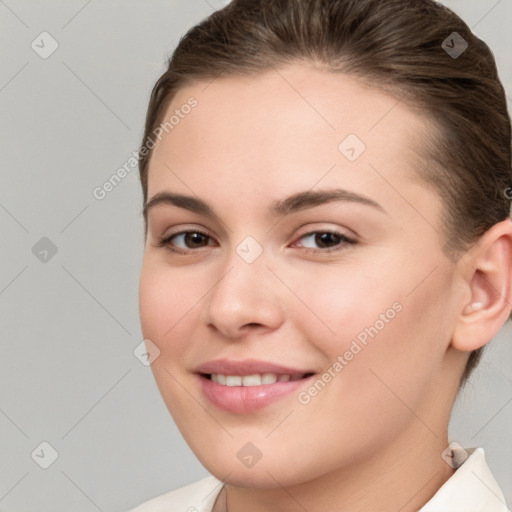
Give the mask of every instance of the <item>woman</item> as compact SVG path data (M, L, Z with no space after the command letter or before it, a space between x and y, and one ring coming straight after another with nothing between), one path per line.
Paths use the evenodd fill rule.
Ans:
M482 448L468 449L448 442L448 420L457 392L477 363L482 349L508 320L512 307L512 223L510 219L511 131L504 93L491 52L453 12L430 0L236 0L189 31L180 42L151 96L140 158L146 238L139 297L142 328L157 385L168 408L187 443L212 476L142 504L136 512L167 510L233 512L294 511L507 511L503 496L486 463Z

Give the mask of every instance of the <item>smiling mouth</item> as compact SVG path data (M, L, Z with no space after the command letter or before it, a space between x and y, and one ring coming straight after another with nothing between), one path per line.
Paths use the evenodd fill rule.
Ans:
M302 380L311 377L315 373L291 374L283 374L271 373L267 373L244 375L229 375L214 373L208 374L200 373L200 376L220 385L230 387L243 387L262 386L274 384L277 382L290 382Z
M211 368L201 368L196 372L203 395L210 403L216 407L233 414L246 414L255 412L293 395L313 379L316 373L310 371L306 372L283 367L279 368L275 364L263 363L250 363L246 362L242 364L210 364ZM226 373L216 373L222 370Z

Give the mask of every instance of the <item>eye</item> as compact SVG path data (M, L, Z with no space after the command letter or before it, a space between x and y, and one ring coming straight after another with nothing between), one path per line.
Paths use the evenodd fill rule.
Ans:
M343 250L346 245L354 245L357 243L354 239L347 237L343 232L326 230L324 231L315 231L304 234L298 240L302 240L302 243L295 242L293 246L303 247L307 252L322 253L326 253ZM197 229L191 229L171 234L153 244L157 247L164 247L170 251L176 253L188 253L200 248L214 245L210 236L206 233Z
M304 241L301 245L309 251L321 253L332 252L342 250L347 244L351 245L355 245L356 241L348 237L344 234L338 231L314 231L303 235L298 239Z
M206 233L197 229L193 230L187 230L172 234L160 240L154 244L158 247L164 247L171 251L171 252L184 253L194 249L208 246L210 241L213 239Z

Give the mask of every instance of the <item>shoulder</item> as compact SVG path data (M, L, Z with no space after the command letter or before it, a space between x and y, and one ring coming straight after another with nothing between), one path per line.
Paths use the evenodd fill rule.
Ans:
M130 510L129 512L168 512L172 510L174 512L210 512L218 495L222 488L222 483L214 477L210 476L149 500Z

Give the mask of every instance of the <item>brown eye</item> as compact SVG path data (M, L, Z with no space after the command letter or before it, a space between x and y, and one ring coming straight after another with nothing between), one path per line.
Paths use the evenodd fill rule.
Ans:
M347 244L354 245L355 241L349 238L342 233L335 231L318 231L307 233L299 238L304 241L301 245L307 249L311 249L317 252L327 252L341 249Z
M163 239L157 243L157 246L166 248L174 252L185 252L210 245L211 237L205 233L197 230L187 230L189 231L184 231L173 234Z
M175 235L171 238L183 237L183 242L187 247L185 248L194 248L203 246L208 245L208 237L200 232L186 232L181 234Z
M342 240L342 236L329 232L318 234L315 235L315 242L319 247L324 248L330 247L333 245L338 245Z

